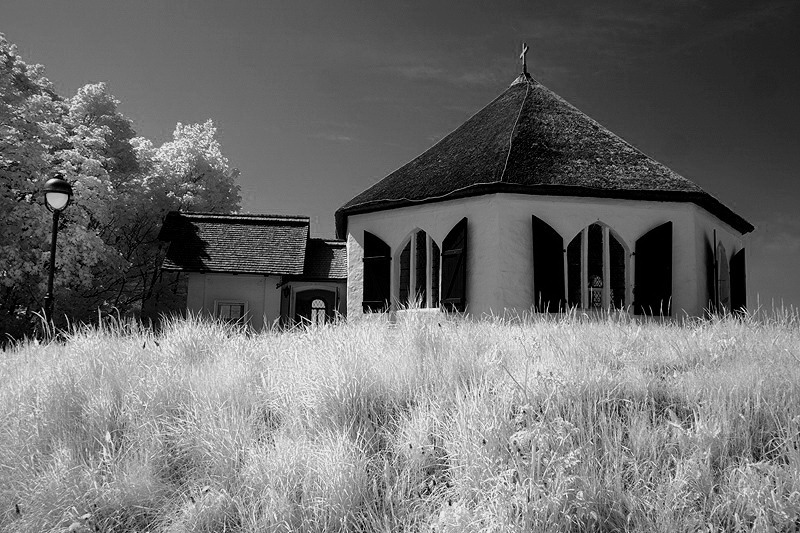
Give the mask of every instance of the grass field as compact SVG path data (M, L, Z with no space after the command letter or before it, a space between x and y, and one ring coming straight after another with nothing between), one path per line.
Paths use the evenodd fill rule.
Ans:
M795 312L777 312L765 318L700 320L686 325L635 322L626 316L433 321L410 318L390 327L381 317L306 330L253 334L193 319L172 321L157 335L129 322L76 330L62 343L24 343L0 354L0 532L80 531L139 532L260 531L798 531L800 524L800 319Z

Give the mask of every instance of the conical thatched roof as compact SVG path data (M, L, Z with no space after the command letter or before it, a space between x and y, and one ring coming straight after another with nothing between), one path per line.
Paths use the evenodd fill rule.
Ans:
M342 238L346 230L346 219L349 215L422 203L501 192L552 195L691 202L698 204L743 233L751 232L754 227L695 184L647 156L524 73L505 92L428 150L354 198L336 212L337 231Z

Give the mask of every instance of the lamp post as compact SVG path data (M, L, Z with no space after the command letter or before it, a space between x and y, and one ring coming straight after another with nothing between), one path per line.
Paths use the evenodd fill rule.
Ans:
M65 181L62 177L57 175L57 176L47 181L43 190L47 207L53 214L52 233L47 292L44 301L44 309L46 322L49 324L52 318L54 298L53 295L53 287L57 237L59 215L68 205L72 196L72 189L69 183Z

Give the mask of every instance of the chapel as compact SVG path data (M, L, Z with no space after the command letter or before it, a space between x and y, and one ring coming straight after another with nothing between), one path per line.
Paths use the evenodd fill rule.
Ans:
M754 229L752 225L699 186L639 151L534 79L528 72L523 48L521 73L505 91L439 142L346 203L336 213L337 236L347 242L346 308L351 319L365 313L421 308L453 310L477 316L515 311L560 312L569 309L621 309L636 315L667 316L700 316L708 312L742 310L746 304L745 235Z

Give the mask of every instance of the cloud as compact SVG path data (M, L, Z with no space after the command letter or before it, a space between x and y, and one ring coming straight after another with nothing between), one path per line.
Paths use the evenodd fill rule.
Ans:
M354 138L349 136L340 134L328 133L320 132L322 133L316 133L309 135L309 137L319 139L325 140L333 142L346 143L353 142Z

